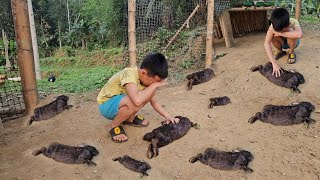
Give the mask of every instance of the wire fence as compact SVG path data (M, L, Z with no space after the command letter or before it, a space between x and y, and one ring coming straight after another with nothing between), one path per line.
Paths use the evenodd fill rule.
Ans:
M182 67L187 68L191 66L196 62L204 62L205 56L205 49L207 14L207 0L185 0L181 1L163 0L136 0L136 32L137 54L137 65L139 65L148 52L160 52L166 55L169 61L174 61ZM219 1L215 1L215 13L216 17L225 9L230 7L230 0L221 0ZM219 21L215 21L214 28L214 36L222 39L222 34ZM181 27L196 8L198 5L199 7L190 19L184 28ZM128 15L126 10L125 18L124 22L128 22ZM128 36L126 32L124 39L128 42ZM179 33L177 33L180 28L182 29ZM176 38L172 39L173 38L177 32ZM171 40L172 44L168 45ZM127 24L123 27L127 28ZM126 7L129 4L125 4Z
M10 119L19 117L23 115L25 111L25 105L22 92L22 86L20 80L21 80L18 66L17 62L16 45L15 40L14 33L9 33L14 31L13 27L8 26L0 27L1 34L0 41L0 118L4 121ZM8 12L7 15L11 15Z

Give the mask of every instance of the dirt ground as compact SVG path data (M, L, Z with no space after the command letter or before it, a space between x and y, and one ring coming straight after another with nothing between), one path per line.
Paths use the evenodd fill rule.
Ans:
M225 56L213 62L213 66L216 76L210 82L196 86L190 92L185 89L186 82L176 85L167 86L159 90L157 96L160 102L170 114L185 116L201 125L201 130L191 129L186 136L161 149L158 157L150 160L146 156L148 142L141 140L144 134L159 126L163 119L148 105L139 112L151 121L149 128L123 127L129 137L129 141L122 144L113 143L106 129L108 122L99 114L95 99L98 92L84 95L71 95L70 102L75 107L50 120L32 124L30 127L25 126L29 117L25 117L4 123L4 129L0 137L0 179L94 179L139 179L140 174L131 171L122 166L119 162L112 162L112 158L125 155L129 155L137 159L147 161L152 167L146 179L228 179L271 180L275 179L306 180L320 180L320 113L313 112L311 117L319 121L308 129L303 124L284 127L263 123L259 121L251 125L246 121L266 104L287 105L293 102L308 101L315 105L317 110L320 110L319 81L320 62L318 56L320 52L320 42L319 31L306 31L300 45L296 51L298 60L296 64L290 65L286 63L286 58L282 58L279 63L284 69L296 69L305 76L306 83L300 86L301 94L292 94L289 89L282 88L272 84L257 72L253 73L249 70L252 66L266 63L267 59L263 45L264 33L259 33L246 35L235 39L235 46L229 50L225 48L223 42L218 42L216 46L216 54L229 53ZM187 161L192 157L209 147L213 147L222 150L232 150L238 148L249 150L254 155L254 159L249 165L255 172L248 174L241 171L226 171L216 170L199 162L192 164ZM57 162L41 155L34 157L31 153L37 149L48 145L53 142L57 142L70 145L85 143L95 146L101 154L92 160L98 164L94 167L89 167L85 165L69 165ZM225 106L208 109L209 98L228 95L233 103ZM47 103L57 95L49 95L40 105Z

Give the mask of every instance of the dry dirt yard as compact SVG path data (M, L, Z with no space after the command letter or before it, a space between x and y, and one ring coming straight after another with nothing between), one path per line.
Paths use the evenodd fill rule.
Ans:
M70 102L74 107L50 120L41 122L34 122L31 127L26 126L29 116L5 123L0 138L0 179L30 180L41 179L93 179L139 179L140 174L131 171L125 168L118 162L113 162L112 158L125 155L129 155L140 160L146 160L152 167L146 179L190 179L271 180L277 179L300 180L315 180L320 179L320 114L314 112L311 117L319 121L308 129L301 124L287 127L275 126L258 121L252 125L247 122L250 117L260 110L265 104L287 105L293 102L308 101L315 105L319 113L320 106L320 74L320 63L319 59L320 49L320 40L319 31L306 31L300 45L296 51L298 60L296 64L290 65L286 63L286 58L279 59L279 64L286 69L295 69L304 75L306 82L300 86L301 94L292 94L289 89L282 88L272 84L257 72L253 73L249 70L252 66L266 63L267 59L263 45L264 33L251 34L235 39L235 46L227 50L222 42L216 44L216 54L229 53L225 56L213 62L213 66L216 76L210 82L196 86L190 92L185 89L186 82L176 85L169 85L159 90L157 97L166 110L173 115L182 115L201 125L201 130L191 129L186 136L161 149L158 157L150 160L146 157L148 142L141 140L144 134L159 126L163 119L148 105L139 112L152 122L149 127L141 128L125 126L125 130L129 138L128 142L121 144L113 143L106 129L108 122L99 114L95 99L98 92L84 95L70 95ZM188 159L209 147L213 147L222 150L232 150L238 148L249 150L254 156L254 160L248 165L255 171L249 175L241 171L219 171L198 162L191 164ZM41 147L49 145L52 141L70 145L85 143L96 147L101 154L92 160L98 164L94 167L89 167L85 165L69 165L57 162L42 155L34 157L31 152ZM232 103L228 105L208 109L209 97L230 96ZM52 95L41 101L40 106L49 102L57 95Z

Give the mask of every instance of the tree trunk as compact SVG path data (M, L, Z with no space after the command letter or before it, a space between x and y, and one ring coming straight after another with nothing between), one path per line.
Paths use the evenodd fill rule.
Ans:
M33 11L32 2L32 0L28 0L28 7L30 27L32 42L33 53L34 59L35 68L36 78L37 80L41 80L40 59L39 61L39 58L38 47L36 31L35 27Z
M5 53L6 65L5 65L7 69L10 69L11 68L11 64L9 59L8 50L8 42L6 34L4 30L2 30L2 34L4 47Z
M70 34L71 29L70 16L69 5L68 0L66 1L67 3L67 12L68 24L68 28Z
M61 49L62 48L61 35L60 21L58 21L58 32L59 36L58 41L59 39L59 48Z

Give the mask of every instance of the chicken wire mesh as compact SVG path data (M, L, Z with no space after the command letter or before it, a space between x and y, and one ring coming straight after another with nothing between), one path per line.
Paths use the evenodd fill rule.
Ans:
M160 52L165 54L169 60L175 61L184 59L191 59L195 60L200 59L204 60L205 56L205 47L207 15L207 0L186 0L182 1L162 0L136 0L136 28L137 64L141 63L142 59L150 52ZM220 0L215 2L215 13L216 17L225 9L230 7L230 0ZM188 18L195 9L198 5L200 6L187 24L169 46L165 49L171 39ZM222 39L222 34L219 21L215 21L214 30L214 36ZM128 34L126 33L124 37L128 45ZM126 13L124 22L128 22L128 14Z
M22 93L22 86L20 80L20 75L18 66L17 61L16 46L14 34L14 28L10 26L6 25L4 27L0 27L1 34L0 39L0 118L4 121L10 119L19 117L23 115L25 111L25 105ZM10 8L5 15L12 17Z

